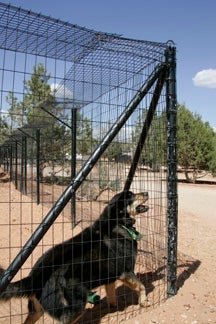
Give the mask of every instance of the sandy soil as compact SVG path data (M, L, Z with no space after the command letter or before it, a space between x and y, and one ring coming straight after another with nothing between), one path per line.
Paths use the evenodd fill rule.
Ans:
M197 185L180 183L178 187L179 199L179 239L178 248L179 252L178 271L178 294L162 303L146 309L140 309L139 306L133 305L127 307L125 319L125 310L122 305L122 310L118 313L111 309L112 316L105 313L101 322L110 323L122 322L138 324L143 323L147 324L154 323L186 323L197 324L216 323L216 278L215 274L216 264L215 258L216 242L216 211L215 207L216 197L216 185ZM14 187L12 183L6 183L0 183L0 237L1 265L7 267L9 260L13 260L19 251L20 247L27 241L31 232L37 227L41 220L39 216L31 220L29 215L45 215L49 209L48 207L29 203L29 198L20 194ZM28 273L32 263L44 250L51 246L51 237L56 236L56 242L60 242L70 236L70 221L66 222L64 216L60 216L57 222L48 232L43 240L36 249L33 257L29 257L25 265L25 268L16 275L16 279ZM13 323L11 324L23 323L25 317L26 305L21 300L14 303L4 303L0 305L0 323ZM54 323L46 316L37 323ZM22 200L22 209L17 217L16 206ZM100 320L94 317L94 321L89 318L89 323L100 323ZM78 225L74 233L81 230ZM88 206L84 204L82 208L88 209ZM8 208L8 201L11 201L10 208ZM121 287L118 287L118 292L121 293ZM93 316L95 313L89 313L88 316ZM13 249L8 249L10 243ZM16 313L23 314L17 317ZM7 226L11 222L13 226Z
M158 307L145 312L142 309L140 315L126 322L136 324L143 323L148 324L153 323L157 324L166 323L184 323L197 324L216 323L216 278L215 274L216 264L215 256L216 242L216 185L210 185L179 184L178 188L179 198L179 229L178 250L185 254L179 253L180 263L181 265L181 258L186 259L193 260L193 266L183 274L185 277L183 284L179 289L177 295L169 299Z

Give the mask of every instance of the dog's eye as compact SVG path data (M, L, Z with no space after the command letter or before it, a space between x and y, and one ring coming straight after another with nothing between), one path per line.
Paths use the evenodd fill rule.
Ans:
M134 195L130 190L128 193L127 191L126 199L130 201L133 200Z
M133 193L130 191L127 192L127 197L129 198L133 196Z

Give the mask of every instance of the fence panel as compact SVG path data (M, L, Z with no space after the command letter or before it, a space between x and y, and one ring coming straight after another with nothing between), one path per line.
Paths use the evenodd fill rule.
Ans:
M0 99L0 163L1 167L0 206L0 230L2 234L0 238L1 264L6 270L0 282L2 292L12 279L20 279L27 275L38 257L56 244L76 235L94 223L112 197L118 192L129 189L136 193L145 191L149 193L148 212L137 215L136 230L143 235L138 244L138 254L135 267L136 276L146 285L149 301L153 307L164 301L168 296L176 293L177 230L176 127L175 54L175 47L166 44L128 39L116 35L98 32L0 3L0 76L1 82ZM87 302L87 311L80 321L87 323L97 319L116 322L130 317L138 311L137 298L131 290L123 287L121 281L116 281L117 309L111 312L107 305L104 285L95 289L102 301L93 307ZM27 303L25 299L1 303L0 322L22 323L27 314ZM53 322L46 314L42 321Z

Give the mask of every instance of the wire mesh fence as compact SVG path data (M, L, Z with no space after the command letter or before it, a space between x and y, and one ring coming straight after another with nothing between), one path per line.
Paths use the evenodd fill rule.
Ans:
M175 292L176 270L177 202L176 190L175 57L175 47L165 44L128 39L112 34L97 32L15 7L0 4L0 71L1 89L0 96L1 122L0 143L1 185L0 206L1 210L0 223L1 236L0 241L1 256L0 265L9 269L1 280L3 290L13 278L20 279L26 276L39 256L56 244L76 235L95 222L113 196L118 192L129 189L135 193L148 192L149 211L136 216L136 230L143 235L139 242L135 268L135 274L145 286L151 307L155 307ZM106 290L102 285L95 290L101 301L96 305L86 304L86 310L78 321L87 323L110 322L120 322L139 312L138 300L133 291L123 286L121 281L116 280L117 307L113 310L107 304ZM0 322L22 323L27 313L27 303L25 299L1 303ZM46 315L38 321L49 323L55 321Z

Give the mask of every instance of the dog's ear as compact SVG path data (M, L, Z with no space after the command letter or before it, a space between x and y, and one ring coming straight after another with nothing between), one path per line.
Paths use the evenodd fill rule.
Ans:
M118 218L124 215L127 211L127 206L133 201L134 197L133 193L130 191L122 191L114 196L110 201L104 210L104 211L101 216L102 221L103 220L112 218L113 219Z
M115 208L119 211L123 211L124 208L129 204L133 197L133 193L129 191L122 191L114 196L110 201L108 205L109 206L112 208L114 207Z
M120 211L121 209L122 211L129 205L133 202L134 198L134 194L130 191L122 191L122 192L118 194L118 197L117 194L114 198L116 197L116 203L118 206Z

